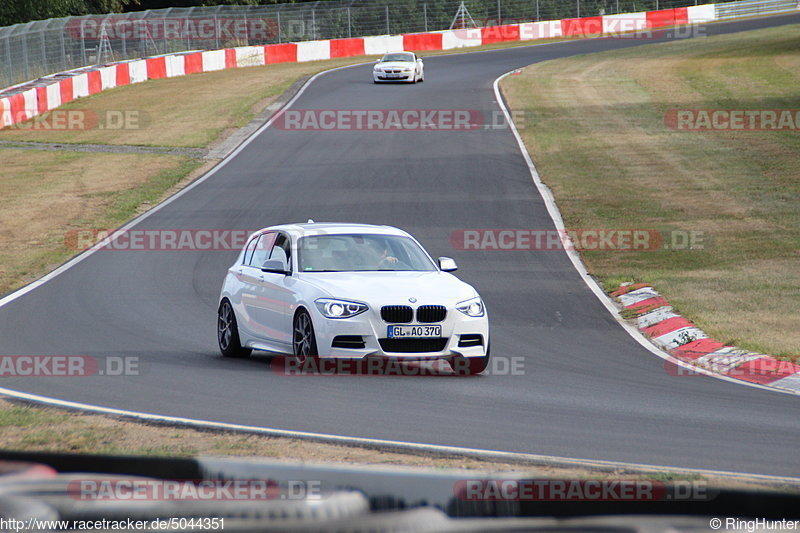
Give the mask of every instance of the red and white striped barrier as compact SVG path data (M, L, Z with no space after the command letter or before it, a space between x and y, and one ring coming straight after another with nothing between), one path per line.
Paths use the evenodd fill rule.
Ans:
M362 38L364 39L365 55L379 55L391 52L403 50L403 35L398 36L375 36Z
M551 38L617 34L680 25L707 22L715 19L714 4L656 11L504 25L473 29L312 41L181 53L123 62L97 67L89 67L59 74L0 91L0 128L24 122L73 100L95 94L112 88L145 81L227 69L290 62L304 62L365 55L375 55L404 50L423 51L456 49L512 41L525 41Z
M640 283L621 287L613 293L625 310L634 315L639 329L657 346L692 367L709 372L750 382L800 393L800 365L787 361L779 360L771 356L741 349L713 340L691 321L675 313L667 301L648 285ZM670 373L683 376L697 374L691 370L669 366Z

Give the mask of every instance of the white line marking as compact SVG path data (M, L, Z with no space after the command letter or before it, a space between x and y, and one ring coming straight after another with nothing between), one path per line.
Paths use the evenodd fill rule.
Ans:
M37 280L15 291L0 299L0 308L28 293L54 278L83 261L130 229L182 196L211 177L220 170L257 137L260 133L269 128L278 115L276 113L223 160L205 174L178 192L117 230L109 237L93 246L89 249ZM363 65L368 63L360 63L335 68L318 73L311 77L291 99L286 104L283 108L288 109L305 91L317 77L338 70Z
M57 406L154 421L200 427L205 427L252 432L271 435L334 441L340 443L402 448L415 451L450 452L486 458L524 460L546 464L558 464L596 468L639 468L651 470L700 473L708 475L796 482L797 478L781 478L763 475L709 470L695 470L676 467L579 459L428 444L364 438L318 433L300 432L168 416L122 410L56 399L8 389L0 388L0 393L8 396ZM635 328L622 319L613 302L589 275L575 250L568 250L567 254L583 280L620 325L642 346L659 357L680 366L711 377L767 390L789 393L800 391L786 391L745 382L716 374L697 368L658 350ZM563 222L549 189L543 184L504 102L499 90L499 82L513 71L494 79L493 85L496 100L511 128L534 181L557 228L564 230ZM223 167L261 133L271 125L276 117L272 116L269 121L256 131L225 159L207 173L171 197L121 228L127 230L206 180ZM104 243L99 243L47 275L0 300L1 307L40 286L90 256ZM288 109L305 91L316 78L328 73L371 63L366 62L336 68L318 73L309 79L283 109ZM577 40L535 44L529 47L561 44ZM500 51L498 49L463 53L478 53Z
M244 431L259 434L290 438L302 438L335 443L399 449L421 452L457 454L499 460L519 461L565 467L580 467L599 470L636 470L681 473L693 473L702 475L751 480L779 481L794 484L800 482L800 478L767 475L647 464L573 458L473 448L336 435L320 433L275 429L262 427L144 413L62 400L0 388L0 394L5 394L22 399L64 407L148 421L224 430Z
M772 381L772 385L783 387L787 389L793 390L800 394L800 373L795 373L780 379L773 382Z
M591 276L574 247L566 247L565 251L577 272L589 288L622 328L642 346L655 355L678 366L689 369L693 372L698 373L733 383L781 393L798 395L796 391L779 389L749 382L714 373L687 363L655 347L639 330L622 318L614 302ZM499 88L499 83L514 71L512 70L495 79L493 85L496 100L510 126L521 152L530 172L532 179L546 206L547 210L557 229L561 232L566 232L563 220L556 204L552 193L548 186L542 182L537 170L506 105Z
M257 130L235 150L208 172L177 193L148 211L117 230L115 234L123 233L184 194L210 177L223 167L255 138L272 124L277 115L273 115L268 122ZM20 297L81 262L100 248L106 245L108 241L102 241L58 268L26 286L0 299L0 307ZM606 36L595 36L597 37L568 39L542 43L527 44L484 50L467 51L429 56L430 59L451 56L500 52L520 48L531 48L546 46L560 45L609 38ZM508 119L521 150L528 163L535 181L540 189L546 186L540 182L537 172L525 148L514 123L510 119L509 115L498 89L498 82L506 76L522 69L516 69L499 77L494 82L494 91L499 105ZM282 109L288 109L305 91L316 78L334 71L372 64L372 60L366 62L332 68L318 73L311 77ZM557 226L563 227L558 209L553 205L555 213L558 218ZM547 204L548 198L543 195ZM548 212L550 208L548 203Z

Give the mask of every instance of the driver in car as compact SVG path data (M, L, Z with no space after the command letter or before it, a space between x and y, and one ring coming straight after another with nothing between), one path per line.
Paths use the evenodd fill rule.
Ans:
M385 243L383 245L376 239L365 239L369 246L369 247L376 257L377 268L379 269L384 267L389 264L393 264L398 262L397 258L391 255L389 250Z

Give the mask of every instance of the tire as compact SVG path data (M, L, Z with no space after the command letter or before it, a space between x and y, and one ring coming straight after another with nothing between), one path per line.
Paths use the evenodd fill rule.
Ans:
M293 355L298 362L303 363L310 359L315 359L318 355L316 340L312 321L310 315L305 309L301 309L295 316L293 323Z
M454 373L459 376L470 375L476 375L481 373L487 368L490 358L490 346L489 346L485 355L481 357L469 357L455 356L448 361Z
M235 314L229 300L225 299L221 302L218 312L217 331L218 344L221 352L224 357L237 358L243 358L247 357L251 354L252 350L241 346Z

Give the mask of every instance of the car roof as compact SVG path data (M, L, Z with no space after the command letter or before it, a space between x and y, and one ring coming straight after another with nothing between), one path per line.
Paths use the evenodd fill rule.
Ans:
M315 222L308 222L306 223L297 223L280 225L263 228L261 232L269 230L274 231L285 231L293 234L298 237L316 234L382 234L408 236L406 232L397 228L385 225L376 225L353 223Z

